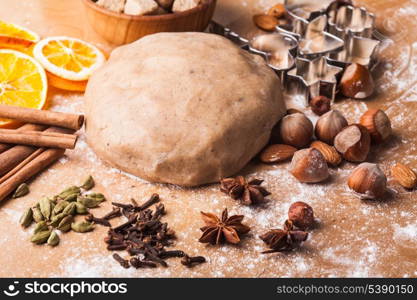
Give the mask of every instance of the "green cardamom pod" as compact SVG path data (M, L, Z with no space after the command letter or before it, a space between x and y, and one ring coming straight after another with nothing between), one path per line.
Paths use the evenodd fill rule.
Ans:
M91 194L80 196L77 198L77 202L78 202L84 205L85 207L90 208L94 208L98 206L101 202L105 201L105 198L103 194L95 193L91 193Z
M23 184L19 185L12 197L13 199L22 197L27 195L28 193L29 195L29 188L27 184L25 183L21 183Z
M71 215L67 215L69 216L64 217L59 224L57 228L59 230L63 232L66 232L70 230L71 228L71 224L73 221L74 217Z
M87 191L92 189L95 185L95 183L93 178L91 175L85 179L83 184L80 187Z
M63 218L67 216L68 215L63 212L60 213L52 217L51 220L50 225L54 227L57 227L60 223Z
M64 199L64 201L71 202L72 202L76 201L78 196L80 195L76 193L72 193L74 194L71 194Z
M47 241L47 244L53 247L58 245L60 241L60 239L58 235L54 230L50 235Z
M35 234L42 231L48 230L48 226L46 222L47 221L42 221L38 223L35 226L34 230L34 234Z
M60 193L57 196L62 199L66 199L69 196L73 194L77 194L77 195L81 194L81 190L80 188L75 186L72 186L64 190Z
M75 202L76 208L76 213L81 215L86 214L88 213L88 209L81 203L77 202Z
M38 223L44 220L44 217L41 212L39 206L36 206L32 208L33 214L33 218L36 223Z
M45 197L39 201L40 210L45 219L49 220L51 216L52 211L51 200Z
M65 201L59 201L55 207L54 208L53 212L56 214L58 214L62 212L65 208L66 207L69 205L69 202Z
M63 214L68 215L74 215L76 212L76 206L74 202L72 202L68 205L67 205L63 211Z
M94 229L94 224L90 222L86 221L78 221L80 222L72 223L71 225L71 229L76 232L83 233L91 231Z
M31 239L31 242L37 244L42 244L46 242L50 236L51 234L51 230L44 230L46 231L41 231L34 234Z
M26 210L25 211L20 219L20 223L23 227L27 227L30 226L33 220L33 212L31 208L29 208Z

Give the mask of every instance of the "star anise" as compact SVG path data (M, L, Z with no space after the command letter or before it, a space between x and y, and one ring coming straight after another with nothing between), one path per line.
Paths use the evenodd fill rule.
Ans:
M239 235L245 234L251 231L249 227L241 223L244 217L243 215L235 215L228 217L228 212L226 208L222 213L221 220L214 214L201 212L202 218L206 225L206 226L200 228L203 234L199 240L199 242L204 243L209 243L213 245L221 243L225 241L233 244L237 244L241 241Z
M235 178L226 178L221 180L220 186L220 190L228 195L232 198L236 200L241 200L243 204L247 205L256 204L264 201L265 197L271 194L264 188L260 186L264 181L259 179L254 179L247 181L243 176L239 176Z
M272 250L269 250L262 252L264 254L277 252L281 252L290 251L298 247L303 242L307 239L309 233L299 230L295 229L291 221L287 220L284 225L284 229L273 229L262 235L260 237L268 246Z

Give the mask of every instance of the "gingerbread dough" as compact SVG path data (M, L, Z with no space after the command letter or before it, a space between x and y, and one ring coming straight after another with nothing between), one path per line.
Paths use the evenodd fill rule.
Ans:
M223 37L204 33L161 33L146 37L132 44L115 49L105 66L95 73L89 81L85 97L87 122L86 132L89 144L100 157L115 167L153 182L161 182L189 186L195 186L217 181L221 178L235 174L249 162L267 143L273 126L279 121L286 111L278 78L259 56L252 55L240 49Z

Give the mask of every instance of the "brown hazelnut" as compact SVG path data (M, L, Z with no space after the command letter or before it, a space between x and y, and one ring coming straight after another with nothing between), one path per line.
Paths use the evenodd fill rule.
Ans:
M330 145L333 145L334 139L337 134L344 128L348 126L348 122L340 112L336 110L331 110L320 117L317 122L315 128L315 132L316 138Z
M347 97L359 99L363 99L368 97L372 95L374 90L374 82L371 74L367 67L356 63L352 63L351 65L346 68L342 77L340 85L342 94Z
M306 183L316 183L321 182L325 180L329 177L329 172L327 163L323 155L317 149L311 148L300 150L294 154L291 164L290 169L291 174L295 177L301 182Z
M372 141L376 143L380 143L387 139L392 133L391 123L388 117L385 112L379 109L370 109L362 116L360 120L360 124L367 128L371 136Z
M315 222L314 218L314 214L313 210L311 206L303 202L299 201L292 204L289 209L288 214L288 219L297 227L303 230L313 227Z
M353 171L349 177L348 184L349 188L360 194L364 198L369 199L373 199L381 197L385 194L386 190L387 179L385 175L378 166L377 164L363 163L356 167Z
M363 126L359 124L355 124L349 126L345 128L335 137L334 141L334 145L336 149L347 161L354 162L361 162L365 161L369 153L370 149L370 145L371 139L368 130Z
M280 123L279 128L280 137L283 143L293 146L297 148L301 148L309 144L313 136L313 125L311 121L303 114L299 113L288 115L283 118Z
M316 96L318 97L314 97L310 102L310 105L311 109L315 114L320 116L326 113L330 110L331 106L331 99L328 98L324 96Z

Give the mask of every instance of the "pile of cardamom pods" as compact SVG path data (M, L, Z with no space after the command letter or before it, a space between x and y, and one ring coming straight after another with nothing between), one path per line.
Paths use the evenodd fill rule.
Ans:
M30 241L36 244L42 244L46 243L51 246L55 246L59 244L60 239L55 229L64 233L72 230L76 232L83 233L94 230L94 223L86 221L74 221L74 216L88 214L90 208L95 208L99 206L101 202L106 200L103 194L99 193L88 192L95 186L94 179L90 175L81 186L72 186L67 188L57 195L50 197L44 197L34 206L27 209L22 216L20 220L20 224L27 229L35 221L34 233Z

